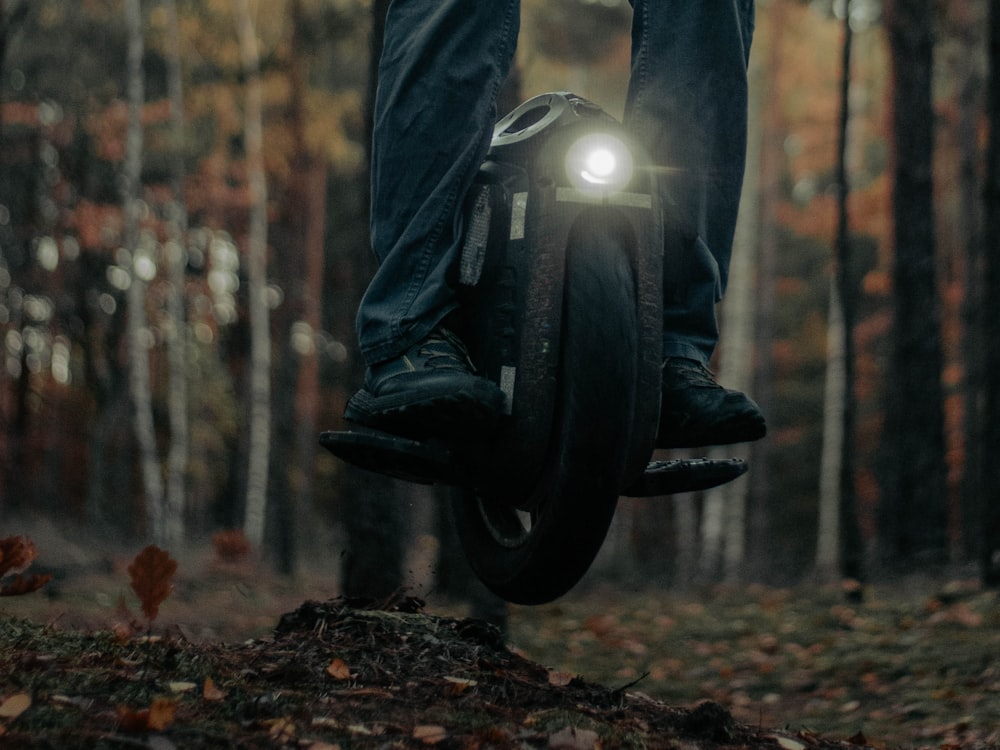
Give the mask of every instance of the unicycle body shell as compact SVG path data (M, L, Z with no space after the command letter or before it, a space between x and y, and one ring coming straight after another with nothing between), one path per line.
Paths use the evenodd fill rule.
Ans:
M470 205L485 191L490 201L489 234L477 283L459 285L462 315L461 332L479 372L498 383L507 395L509 411L479 462L471 455L467 460L476 465L477 485L485 491L495 490L513 495L528 493L551 457L552 440L559 430L557 410L559 389L568 377L602 377L601 366L588 373L561 373L562 340L567 262L575 228L588 221L605 225L608 237L626 255L633 274L631 303L639 337L634 382L613 384L635 393L628 434L615 437L629 442L628 477L642 472L652 452L658 420L662 334L662 246L660 213L651 173L638 167L628 185L615 191L585 193L568 183L564 154L582 136L597 132L613 135L638 150L620 124L594 104L574 95L560 92L542 95L525 102L497 124L490 151L470 195ZM611 317L624 311L612 309L604 312Z
M563 595L585 573L605 538L621 490L643 472L652 453L658 421L662 330L662 246L659 208L652 177L640 156L628 183L613 190L580 188L567 175L566 154L576 141L598 132L629 143L623 127L590 102L561 92L531 99L497 124L490 153L470 194L469 223L490 224L485 247L466 244L461 275L467 283L463 292L463 334L478 370L502 386L510 409L487 450L464 458L478 480L457 490L452 504L456 525L469 562L486 585L507 600L532 605ZM466 229L481 238L481 225ZM482 215L484 200L488 201L488 220Z

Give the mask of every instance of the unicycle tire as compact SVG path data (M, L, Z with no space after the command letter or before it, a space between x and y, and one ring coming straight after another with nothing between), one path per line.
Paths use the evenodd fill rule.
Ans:
M626 465L637 380L639 338L635 280L625 241L612 223L593 215L583 218L571 233L567 251L556 425L549 460L530 496L519 500L490 497L469 488L455 488L451 505L459 538L472 568L488 588L507 601L528 605L545 603L561 596L577 584L589 568L602 545L614 515Z

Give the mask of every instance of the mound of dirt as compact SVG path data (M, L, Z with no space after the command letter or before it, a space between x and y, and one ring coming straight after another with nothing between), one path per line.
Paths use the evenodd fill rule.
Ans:
M437 746L444 748L724 748L845 749L865 744L860 736L854 745L740 724L720 705L706 702L691 710L677 709L625 689L614 690L550 670L511 651L497 629L475 620L422 615L420 600L404 599L388 607L341 599L324 602L309 601L281 617L272 637L236 645L196 644L177 636L137 637L121 632L80 633L42 626L22 620L0 618L0 748L148 747L163 750L174 748L397 748Z

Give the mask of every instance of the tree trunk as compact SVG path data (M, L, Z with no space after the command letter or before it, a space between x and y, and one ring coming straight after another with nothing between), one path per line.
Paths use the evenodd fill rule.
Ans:
M963 370L964 377L962 437L963 445L963 466L961 490L961 526L962 555L965 561L979 561L981 553L984 488L982 484L984 463L989 457L984 444L985 414L984 391L986 339L984 335L984 212L983 175L979 170L987 155L978 133L985 106L985 75L979 64L980 55L986 56L986 35L988 8L984 5L982 11L966 18L957 31L961 43L962 55L955 61L959 78L957 140L960 151L959 176L961 248L965 250L963 276L964 292L961 305Z
M942 375L941 307L936 284L932 170L934 113L932 103L933 35L932 0L893 0L886 5L888 35L892 52L894 171L893 208L894 240L893 285L893 334L888 379L885 429L883 433L884 493L880 516L880 540L887 563L906 569L944 563L947 555L947 501L945 481Z
M242 66L246 80L245 141L248 187L250 195L250 215L247 245L248 289L250 324L250 383L248 471L243 529L248 541L259 550L264 538L268 486L271 419L271 348L267 294L267 188L263 160L262 87L259 72L259 54L256 35L248 0L233 0L238 30Z
M166 257L169 281L167 312L170 323L167 339L167 350L169 374L168 401L171 440L167 461L167 487L165 513L165 542L176 548L185 538L186 476L189 454L190 434L188 413L187 364L187 327L185 309L185 284L187 219L183 193L184 168L183 155L184 130L183 111L183 90L179 30L176 0L164 0L168 20L167 35L168 39L167 60L168 92L170 103L170 127L175 150L173 162L172 193L167 222L168 238Z
M345 594L381 597L395 593L403 582L402 566L404 555L403 545L404 525L401 509L401 494L398 482L351 467L345 472L348 486L344 493L345 500L358 506L345 509L344 521L348 547L342 559L342 586ZM372 7L372 24L370 74L366 115L367 136L365 142L370 148L378 65L384 40L384 25L390 0L374 0ZM368 246L359 255L360 278L370 278L375 255ZM363 374L357 371L356 376L359 382Z
M157 453L149 365L149 337L145 309L146 283L155 271L151 248L145 247L139 231L141 197L140 192L143 140L141 113L144 96L142 61L144 47L140 0L126 0L124 7L128 34L127 63L126 69L129 111L122 184L125 207L124 245L132 257L132 277L128 292L128 329L130 384L134 413L134 427L139 453L145 498L147 531L158 544L165 541L164 513L164 491L160 463Z
M854 390L855 354L854 344L857 292L854 281L849 230L847 157L850 120L849 96L851 85L852 32L850 3L847 4L843 25L841 100L837 161L838 224L834 253L834 274L832 278L828 335L828 365L824 409L824 428L820 475L820 500L816 558L816 572L820 580L832 581L840 577L860 578L862 554L856 507L854 458L856 403Z
M989 35L989 54L990 66L987 108L990 130L987 157L986 183L984 193L985 287L984 324L984 339L992 345L986 346L984 430L982 448L986 457L1000 445L1000 346L995 345L1000 339L1000 2L993 0L990 4ZM1000 462L994 459L982 461L982 534L981 563L982 577L985 584L994 587L1000 587Z

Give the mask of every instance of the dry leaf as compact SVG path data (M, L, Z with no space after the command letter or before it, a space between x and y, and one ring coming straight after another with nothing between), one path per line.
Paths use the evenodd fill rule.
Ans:
M418 725L413 729L412 738L428 745L433 745L438 743L447 738L447 732L444 727L437 725Z
M162 731L168 728L173 722L176 713L177 705L175 701L165 698L157 698L152 701L149 711L148 725L151 730L158 731Z
M574 675L568 673L551 670L548 673L548 681L550 685L558 687L568 686L574 678Z
M272 739L284 742L294 740L296 735L296 728L293 720L288 717L283 717L265 722L268 727L268 731L269 735Z
M340 680L347 680L351 678L351 674L350 669L342 659L335 657L326 670L329 675L335 679Z
M16 536L0 539L0 578L10 575L15 577L11 580L0 585L0 596L16 596L30 593L37 590L51 580L51 575L45 574L38 574L30 576L21 575L38 555L35 545L29 538L22 536Z
M12 536L0 540L0 576L20 573L27 569L37 556L37 551L35 545L29 538L22 536Z
M36 574L29 577L21 575L17 575L10 581L0 586L0 596L14 596L27 594L37 590L43 586L51 580L52 576L48 574Z
M451 697L464 693L468 688L476 686L479 683L475 680L450 676L446 676L442 679L447 683L444 688L444 695Z
M203 688L203 698L207 701L220 701L226 697L226 693L218 688L210 677L206 677Z
M27 693L16 693L5 698L0 704L0 718L9 719L13 719L19 716L31 706L32 701L31 696Z
M168 728L173 722L177 706L175 701L164 698L155 698L148 709L134 710L124 706L119 706L117 710L120 728L126 733L142 733L150 731L162 731Z
M197 684L192 682L184 681L172 681L168 683L168 688L171 692L180 693L189 692L197 688Z
M549 737L548 747L554 750L600 750L601 744L597 733L591 730L581 729L573 727L566 727Z
M806 750L807 746L806 744L798 740L789 737L777 735L771 735L766 738L775 740L779 746L785 750Z
M177 567L177 562L171 558L168 553L153 544L143 549L133 560L127 569L131 577L131 587L140 600L143 612L150 621L156 618L160 605L172 592L172 579Z

